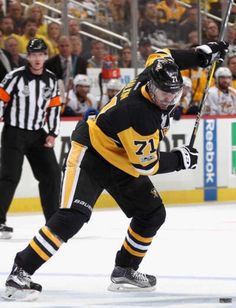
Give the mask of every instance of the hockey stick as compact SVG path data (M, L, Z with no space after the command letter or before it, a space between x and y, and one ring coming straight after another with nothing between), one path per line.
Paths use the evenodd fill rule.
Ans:
M189 146L189 147L193 147L196 137L197 132L199 127L202 111L202 109L205 103L206 99L212 80L216 67L217 63L219 60L219 58L214 60L211 66L211 68L209 72L206 85L204 89L203 96L199 105L199 110L197 114L195 122L190 141ZM225 13L225 15L221 25L221 28L219 37L219 41L223 40L228 23L229 18L231 10L234 0L229 0L228 3Z

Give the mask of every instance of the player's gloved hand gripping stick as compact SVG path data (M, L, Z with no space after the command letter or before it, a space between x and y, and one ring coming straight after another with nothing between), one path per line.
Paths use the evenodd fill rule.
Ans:
M207 83L205 87L202 99L199 106L199 110L196 118L194 126L189 145L190 148L193 148L200 121L202 110L211 84L214 73L216 68L217 62L221 62L224 60L224 56L227 51L228 43L222 41L224 37L226 28L227 28L229 18L231 10L234 0L228 0L227 8L226 9L224 18L222 22L221 27L219 38L219 42L211 42L205 45L198 46L196 49L199 53L204 53L206 60L206 65L212 63L211 68L208 75Z

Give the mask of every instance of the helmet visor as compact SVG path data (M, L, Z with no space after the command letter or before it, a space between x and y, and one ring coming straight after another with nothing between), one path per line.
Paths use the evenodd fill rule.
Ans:
M183 89L181 88L176 92L172 93L164 91L158 88L151 82L149 86L149 89L150 93L153 103L157 105L159 108L164 110L168 108L168 106L172 105L176 105L179 101L181 97Z

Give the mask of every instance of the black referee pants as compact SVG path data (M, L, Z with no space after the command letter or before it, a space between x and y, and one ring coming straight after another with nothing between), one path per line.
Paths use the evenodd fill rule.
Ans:
M1 156L0 179L0 223L5 223L8 210L14 196L15 191L20 180L24 158L26 156L32 169L34 176L39 183L39 192L44 215L46 220L47 221L58 208L59 204L61 173L59 165L56 159L55 154L53 149L44 147L44 145L47 134L43 129L35 131L26 130L4 124L1 140Z

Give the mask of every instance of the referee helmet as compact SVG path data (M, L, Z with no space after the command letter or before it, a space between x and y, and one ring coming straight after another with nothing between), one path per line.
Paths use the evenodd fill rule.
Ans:
M47 46L43 39L39 39L35 38L30 40L27 46L27 50L28 54L36 52L42 52L46 54L47 52Z

